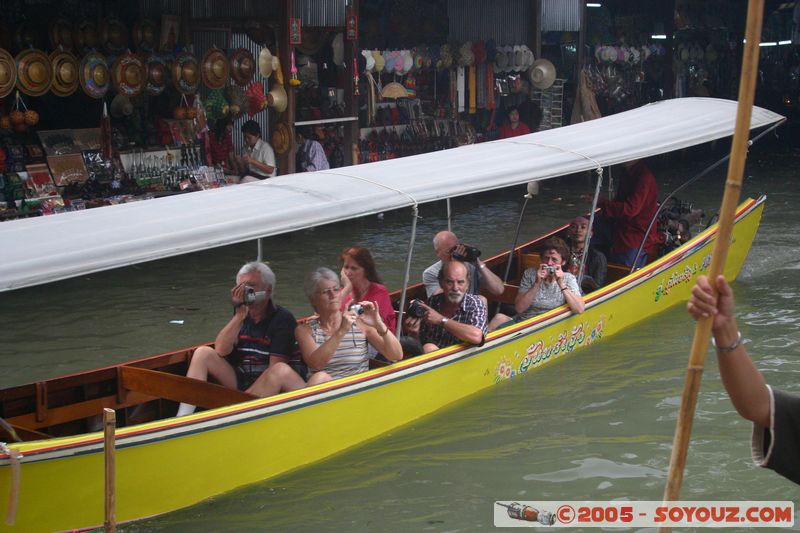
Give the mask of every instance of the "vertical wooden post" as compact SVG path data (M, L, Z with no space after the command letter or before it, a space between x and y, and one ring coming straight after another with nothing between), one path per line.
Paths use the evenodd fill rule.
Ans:
M112 533L116 532L116 520L115 516L116 498L115 490L116 486L115 451L115 441L116 415L114 410L105 408L103 413L104 419L104 452L105 476L104 491L105 495L104 516L104 531Z

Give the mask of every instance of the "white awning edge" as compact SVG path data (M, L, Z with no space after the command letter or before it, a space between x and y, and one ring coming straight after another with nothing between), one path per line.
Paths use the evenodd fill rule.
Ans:
M316 172L281 176L264 181L132 203L0 223L0 291L6 291L302 229L457 196L472 194L565 175L686 148L733 135L737 102L710 98L684 98L659 102L600 119L523 136L380 162ZM751 130L784 120L781 115L756 107L752 112Z

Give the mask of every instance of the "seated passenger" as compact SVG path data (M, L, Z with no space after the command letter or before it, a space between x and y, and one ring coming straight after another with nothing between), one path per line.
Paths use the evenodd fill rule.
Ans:
M275 285L275 275L268 266L259 262L249 262L241 268L236 277L236 284L231 292L234 315L217 335L214 346L202 346L195 349L186 377L207 381L209 375L223 386L252 393L251 386L266 370L279 363L289 368L285 363L290 359L295 341L294 334L296 322L291 312L273 303L272 295ZM181 403L176 416L184 416L194 412L196 406Z
M470 282L469 271L466 264L458 260L447 261L439 274L440 292L430 297L427 304L417 302L425 311L425 315L421 318L410 317L404 321L408 334L419 338L425 353L462 342L478 345L482 344L487 330L487 309L483 298L467 293Z
M454 260L453 254L463 257L467 251L465 246L459 243L458 237L450 231L440 231L433 239L435 253L440 260L427 268L423 273L422 280L425 285L428 298L442 291L439 282L439 274L444 264ZM470 284L466 293L478 295L481 287L487 290L491 295L498 296L502 295L504 291L504 285L502 280L482 263L479 258L475 258L465 263L469 269Z
M341 304L342 292L338 276L328 268L320 267L308 275L303 288L318 317L297 326L295 333L303 358L309 369L308 384L287 364L278 363L258 379L251 388L252 393L262 397L293 390L356 374L368 370L368 344L372 345L378 352L391 361L402 360L402 350L399 342L393 333L382 321L374 302L360 301L361 314L355 304L343 313Z
M589 225L589 221L586 217L578 216L571 223L568 230L568 242L570 249L570 253L566 269L571 275L577 276L583 254L587 241ZM590 246L588 252L580 285L584 295L604 285L607 269L607 260L603 253Z
M397 320L396 314L392 305L388 290L382 285L376 270L375 263L368 249L362 247L354 246L344 250L339 257L342 264L342 282L345 286L345 292L347 292L347 284L350 284L350 293L344 295L343 309L347 309L351 301L369 301L377 304L381 319L391 331L395 331Z
M551 237L543 242L540 249L541 263L539 267L526 269L522 277L518 293L515 300L514 307L518 314L512 318L499 312L492 320L489 328L490 332L509 322L516 323L550 310L566 303L574 313L583 313L585 306L575 276L562 270L565 265L568 252L567 246L563 239L556 237Z

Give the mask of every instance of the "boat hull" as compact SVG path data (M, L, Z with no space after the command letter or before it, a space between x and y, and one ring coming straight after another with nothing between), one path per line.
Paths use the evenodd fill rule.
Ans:
M489 335L483 347L452 347L352 377L279 396L119 430L117 444L117 521L127 521L172 511L244 485L267 479L315 462L358 445L429 414L488 387L536 369L589 346L687 300L694 278L709 269L716 225L677 250L637 272L589 295L585 313L574 316L563 307ZM11 445L22 454L18 509L14 526L0 525L0 530L47 531L93 527L103 524L103 463L102 434L94 434ZM739 207L725 273L730 280L738 274L757 232L765 199L748 200ZM4 509L11 492L11 469L8 457L0 454L0 509Z

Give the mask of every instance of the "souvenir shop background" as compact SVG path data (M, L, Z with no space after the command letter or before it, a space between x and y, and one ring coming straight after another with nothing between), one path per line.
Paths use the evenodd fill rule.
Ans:
M611 114L664 98L707 95L735 99L744 23L745 0L677 0L670 2L547 0L235 0L223 1L165 0L0 0L0 220L131 201L231 184L234 164L213 141L224 140L228 124L233 153L240 154L245 143L239 129L246 120L255 120L276 152L280 175L295 172L295 129L308 126L323 146L332 167L393 158L499 138L510 106L517 106L521 120L532 132ZM797 44L800 3L768 0L763 40L775 43L763 49L758 103L791 115L798 110L800 63Z

